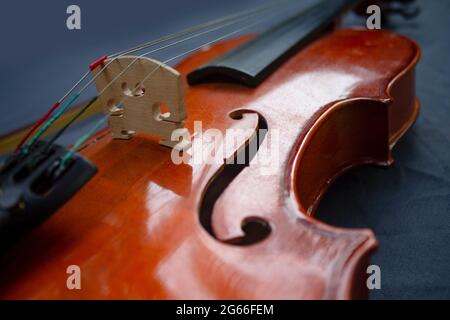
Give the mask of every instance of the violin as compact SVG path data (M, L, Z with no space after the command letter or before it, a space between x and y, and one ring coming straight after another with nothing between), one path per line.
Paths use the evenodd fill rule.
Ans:
M96 85L98 96L78 109L80 113L95 105L107 116L70 148L57 145L54 139L44 140L42 135L78 96L69 94L58 102L9 157L0 172L0 236L3 248L0 258L0 298L6 299L367 299L366 272L370 257L378 245L372 230L335 228L313 218L322 197L336 178L355 166L370 164L388 167L393 163L392 148L414 123L419 113L419 102L415 92L415 70L421 50L413 40L386 30L368 30L363 27L340 28L336 21L345 12L361 4L360 0L319 1L260 34L245 34L245 27L164 61L156 61L143 54L133 54L151 46L167 45L238 20L251 27L250 17L265 16L274 9L268 6L215 21L94 61L83 80ZM68 290L68 271L72 265L80 269L82 290ZM173 69L168 63L182 59Z

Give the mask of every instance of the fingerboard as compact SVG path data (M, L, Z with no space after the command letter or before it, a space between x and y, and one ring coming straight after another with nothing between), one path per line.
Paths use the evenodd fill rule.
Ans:
M235 82L250 87L256 87L260 84L284 62L296 52L316 39L329 29L337 17L359 2L358 0L324 0L290 18L224 55L195 70L188 75L188 81L190 85L208 82Z

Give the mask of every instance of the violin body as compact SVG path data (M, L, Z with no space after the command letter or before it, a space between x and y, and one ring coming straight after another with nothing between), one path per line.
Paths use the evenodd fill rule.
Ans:
M414 122L418 114L419 106L415 93L414 71L421 51L413 41L390 32L353 29L339 29L329 33L294 55L257 88L248 88L231 83L208 83L190 86L185 82L187 118L184 126L194 133L194 121L202 121L202 130L217 129L224 134L229 129L241 129L251 133L240 142L242 150L254 139L259 129L267 129L267 138L258 140L258 153L277 139L271 132L279 132L277 152L266 152L262 157L269 163L277 163L270 175L261 174L262 163L254 160L237 172L220 160L216 164L194 163L175 165L171 159L171 150L159 145L157 137L139 134L129 141L113 140L107 130L98 133L80 153L98 166L98 174L54 215L1 258L0 277L0 298L51 299L344 299L365 298L368 259L378 244L371 230L345 230L326 225L313 218L320 200L334 179L352 167L363 164L392 165L392 147ZM176 68L184 78L192 70L251 38L241 37L209 47L188 57ZM82 290L67 290L67 267L71 265L79 265L82 277ZM225 158L233 158L238 150L232 150Z

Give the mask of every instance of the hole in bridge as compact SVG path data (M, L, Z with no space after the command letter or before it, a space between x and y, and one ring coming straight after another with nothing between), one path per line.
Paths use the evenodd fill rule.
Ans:
M133 86L131 88L129 87L127 82L122 82L121 87L123 94L129 97L141 97L145 94L146 90L143 84L137 83Z
M167 104L160 102L158 102L153 105L153 116L155 120L163 120L169 118L171 114L170 111L169 107Z
M107 107L110 113L112 114L116 113L120 113L122 110L122 108L117 105L115 99L112 98L107 101Z

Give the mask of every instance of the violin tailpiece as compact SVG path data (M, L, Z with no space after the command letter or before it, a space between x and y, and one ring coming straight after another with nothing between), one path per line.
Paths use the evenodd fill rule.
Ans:
M26 157L19 155L10 158L4 166L0 168L0 253L12 245L23 236L47 219L62 206L89 181L96 174L97 169L90 161L78 154L74 155L64 170L58 170L60 159L69 151L65 147L55 144L49 146L44 142L39 141ZM48 151L42 152L44 147L48 147Z

